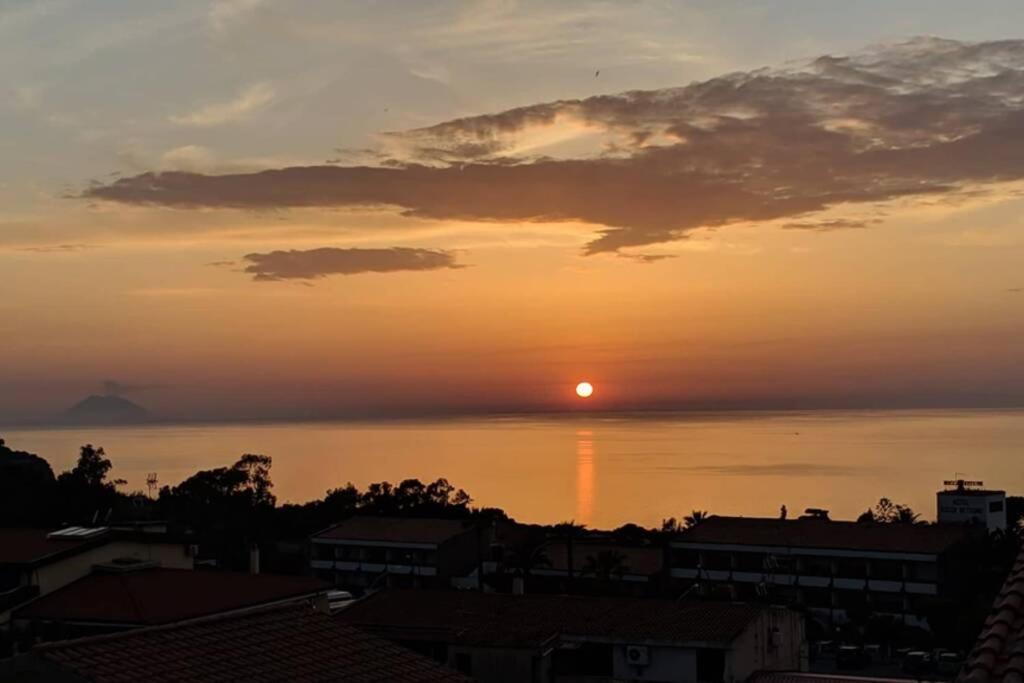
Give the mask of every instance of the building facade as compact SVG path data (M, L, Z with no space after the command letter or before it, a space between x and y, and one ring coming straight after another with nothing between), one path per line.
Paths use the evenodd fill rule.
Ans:
M801 670L804 666L806 648L802 616L790 609L729 603L676 601L663 599L556 595L519 595L484 593L477 591L398 591L380 591L339 612L338 619L431 657L484 683L553 683L647 681L686 683L740 683L757 671Z
M671 575L682 591L704 592L718 589L734 600L768 600L779 604L802 605L824 624L844 623L852 613L890 615L907 624L925 627L929 602L942 594L944 578L943 555L967 537L962 526L840 522L823 519L767 519L713 516L670 543Z
M988 531L1005 530L1007 526L1006 491L982 489L983 482L976 482L960 480L946 482L947 489L937 492L937 519L940 524L959 524L972 523L983 524Z
M481 530L460 520L389 517L352 517L311 537L311 567L315 576L334 583L337 587L356 592L385 587L418 588L451 586L453 582L472 582L471 576L476 574L482 559L484 543Z

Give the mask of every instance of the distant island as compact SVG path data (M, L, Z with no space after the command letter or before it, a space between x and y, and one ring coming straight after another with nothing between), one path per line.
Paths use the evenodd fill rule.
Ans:
M99 395L94 394L83 399L65 411L59 421L65 424L88 425L110 425L137 424L151 421L153 417L145 408L123 397L111 394Z

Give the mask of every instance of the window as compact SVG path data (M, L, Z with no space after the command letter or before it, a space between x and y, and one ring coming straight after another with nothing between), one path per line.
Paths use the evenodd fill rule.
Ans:
M702 553L702 563L704 569L717 570L727 570L731 569L731 557L730 553L718 551L706 551Z
M832 575L831 563L829 559L812 557L806 557L801 559L800 564L800 573L807 576L828 577Z
M767 563L767 557L764 553L744 552L740 552L736 554L736 570L747 572L762 572L766 571Z
M698 551L689 549L674 549L672 552L672 566L682 568L696 568L699 563L699 555Z
M989 502L989 512L992 513L998 512L1002 512L1004 508L1004 502L1001 500L997 501Z
M898 561L886 560L870 560L870 575L872 579L900 581L903 577L903 572L902 563Z
M470 653L462 652L455 653L455 668L460 672L467 675L472 675L472 658Z

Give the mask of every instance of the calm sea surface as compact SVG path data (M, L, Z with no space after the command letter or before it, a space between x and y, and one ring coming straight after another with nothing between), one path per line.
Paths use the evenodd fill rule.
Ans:
M784 503L792 514L811 506L831 509L833 518L852 518L883 496L908 504L928 518L934 518L934 492L956 473L1014 493L1024 493L1024 411L854 411L846 412L684 414L478 418L413 421L173 425L124 428L8 429L1 433L11 447L39 453L59 471L73 465L79 445L87 442L103 446L114 463L114 475L128 480L130 489L145 489L146 472L157 472L161 484L175 483L198 470L232 463L243 452L272 455L274 490L281 501L302 501L323 496L326 490L350 481L361 487L373 481L445 477L472 495L476 505L499 506L522 522L554 522L571 519L602 529L630 521L650 526L698 508L721 514L774 515Z

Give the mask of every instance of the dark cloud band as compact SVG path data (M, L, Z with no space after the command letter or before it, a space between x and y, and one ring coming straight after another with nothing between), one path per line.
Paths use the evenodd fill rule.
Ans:
M922 39L851 57L823 57L798 70L742 72L679 88L546 103L390 135L413 150L413 160L384 166L328 166L294 167L249 174L148 173L89 188L87 197L123 202L178 207L227 207L394 206L407 215L430 219L517 222L581 221L600 228L585 250L590 254L677 240L693 229L745 221L799 220L790 227L827 230L862 226L853 221L807 222L809 214L845 204L883 202L898 198L961 193L977 185L1024 179L1024 40L970 44L934 39ZM563 117L606 131L606 154L588 158L532 158L511 156L516 135L534 127L558 125Z
M246 263L245 272L253 275L253 279L259 281L275 281L289 279L311 280L332 275L350 275L364 273L385 273L405 271L420 271L459 268L454 253L447 251L400 247L378 249L344 248L321 248L309 250L282 250L265 253L252 253L243 257Z

